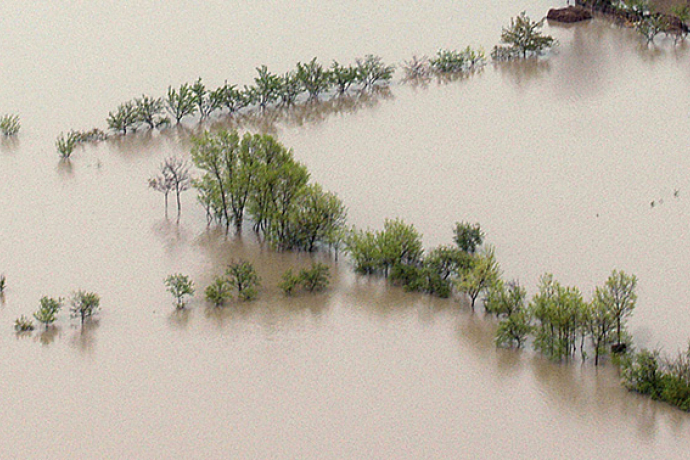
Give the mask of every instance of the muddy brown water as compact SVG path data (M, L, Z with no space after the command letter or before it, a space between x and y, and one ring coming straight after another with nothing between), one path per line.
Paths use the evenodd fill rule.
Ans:
M184 194L180 224L164 217L162 197L146 188L146 181L166 155L187 153L186 135L176 132L141 134L76 150L69 165L59 163L53 144L58 132L104 126L108 110L142 93L162 96L166 88L202 76L209 86L230 82L249 83L260 63L279 73L315 56L348 62L371 51L394 63L444 47L484 46L488 50L497 42L501 26L522 9L535 18L553 5L543 1L513 2L359 2L261 1L230 7L223 2L96 2L68 4L4 1L0 7L0 112L20 113L23 128L18 138L0 144L0 270L9 283L0 310L0 459L66 458L686 458L690 442L688 415L621 390L612 366L550 363L529 351L496 350L492 342L494 323L460 303L404 293L377 280L355 277L345 259L333 264L333 286L322 294L285 299L274 286L285 268L310 264L308 254L277 254L261 247L248 233L240 240L208 228L192 191ZM556 52L540 62L487 68L467 80L424 86L393 84L389 96L318 109L257 126L276 134L309 168L313 178L345 200L352 225L379 227L385 217L400 217L419 228L427 247L451 241L451 225L458 220L480 221L496 251L506 278L518 278L532 294L540 274L550 271L562 282L579 286L587 298L615 267L639 276L639 303L630 327L640 346L660 347L671 353L686 345L690 332L689 287L690 179L687 140L690 136L688 47L659 39L656 49L646 49L633 33L596 21L571 27L546 27L561 42ZM191 275L200 291L232 258L252 259L265 282L258 302L213 310L197 297L186 312L175 312L162 280L173 271ZM99 292L103 311L83 331L62 311L54 329L20 336L11 331L14 318L36 311L41 295L64 296L78 288Z

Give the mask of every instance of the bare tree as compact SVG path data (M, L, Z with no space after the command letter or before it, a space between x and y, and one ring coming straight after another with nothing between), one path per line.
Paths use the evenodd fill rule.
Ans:
M190 166L186 160L173 156L167 158L160 166L160 174L154 176L149 179L149 187L164 194L165 198L166 216L168 208L168 196L171 191L175 191L178 214L178 218L181 212L180 194L190 188L191 184L191 176L189 172Z

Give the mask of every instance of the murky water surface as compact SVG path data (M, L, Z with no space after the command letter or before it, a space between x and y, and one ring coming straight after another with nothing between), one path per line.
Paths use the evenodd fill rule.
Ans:
M163 198L145 187L164 156L189 150L180 132L142 134L77 150L69 165L59 163L53 144L58 132L104 126L107 112L139 94L163 95L166 87L201 77L212 88L228 81L249 84L259 64L280 73L315 56L347 62L372 51L392 63L444 47L493 46L510 17L525 9L534 18L546 13L550 2L350 1L256 1L241 5L224 2L102 2L3 2L0 6L0 111L21 114L22 134L0 144L0 272L7 274L8 286L0 312L0 458L614 458L686 458L690 442L688 415L623 391L611 366L554 365L529 352L497 351L492 343L494 324L456 302L403 293L380 282L356 277L344 261L334 265L333 287L323 294L285 299L274 285L285 268L310 264L309 256L272 253L247 236L241 241L206 228L203 212L187 191L179 224L164 218ZM427 247L451 241L451 224L459 220L480 221L496 250L506 277L519 279L533 294L539 275L549 270L563 283L578 285L587 296L616 267L639 277L639 305L630 327L641 346L659 346L673 353L689 338L690 197L688 48L660 40L656 49L645 49L634 34L598 21L574 27L546 27L561 43L555 54L537 63L489 66L467 80L417 87L395 83L388 96L323 106L258 124L277 135L309 167L313 178L345 200L353 225L379 227L385 217L401 217L421 230ZM161 281L173 271L191 275L201 290L232 258L253 260L265 285L256 303L215 310L194 299L188 311L176 313ZM11 326L16 317L36 311L41 295L64 296L79 288L99 292L103 311L82 333L63 311L54 330L15 336Z

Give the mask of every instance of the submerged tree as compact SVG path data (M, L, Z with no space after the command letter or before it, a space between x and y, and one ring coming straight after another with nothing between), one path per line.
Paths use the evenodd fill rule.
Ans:
M74 317L80 318L81 324L83 325L86 319L94 315L100 307L100 297L96 293L79 290L74 292L71 299L71 316Z
M552 37L541 33L541 29L544 23L544 19L537 21L532 21L523 10L517 17L511 19L510 26L502 28L501 42L507 46L496 46L491 54L494 59L509 59L513 57L520 57L525 58L529 55L537 55L556 44L556 40Z
M164 162L160 165L160 173L148 179L149 187L164 194L166 215L168 210L168 196L171 191L175 191L178 214L179 217L181 210L181 205L180 196L181 192L188 190L191 185L192 180L189 171L190 166L186 160L174 156L166 158Z
M170 122L168 118L162 116L163 108L163 100L160 98L153 98L142 94L141 98L137 98L134 100L134 104L136 112L136 118L139 123L146 124L151 129L153 129Z
M197 109L196 98L193 90L186 82L180 86L179 91L169 86L167 93L167 97L165 101L166 109L179 125L182 118L186 116L190 116L194 115Z
M0 132L5 136L13 136L18 133L20 129L20 125L19 116L15 114L4 114L0 119Z
M231 296L231 286L229 281L226 277L218 276L214 280L204 291L206 300L212 303L217 307L222 306Z
M637 299L637 295L635 291L637 283L637 279L635 275L627 275L624 271L613 270L603 287L595 289L595 302L601 305L597 307L608 311L615 325L615 337L619 349L623 343L623 335L625 323L635 308Z
M59 298L57 299L45 296L40 299L40 309L36 312L33 315L36 320L45 325L47 329L56 319L58 312L62 306L62 299Z
M120 104L115 112L109 112L107 123L109 128L124 135L130 130L135 131L140 123L139 111L134 102L130 101Z
M469 297L471 307L474 311L476 300L481 292L486 292L498 280L500 273L497 261L496 261L493 248L490 248L483 253L473 256L469 269L462 271L456 282L456 287L459 291L464 293Z
M240 299L246 301L254 300L258 293L258 288L260 285L260 279L253 265L247 261L240 260L229 265L227 271L227 275L232 286L236 288Z
M175 299L175 305L178 310L180 310L184 308L186 304L185 299L186 296L193 296L195 291L193 282L189 277L189 276L178 273L167 276L165 280L166 290L172 294Z

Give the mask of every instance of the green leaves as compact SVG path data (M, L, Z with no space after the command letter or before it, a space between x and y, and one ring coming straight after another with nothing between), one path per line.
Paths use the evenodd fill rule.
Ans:
M178 273L167 276L165 280L165 284L167 291L171 293L175 299L175 305L178 310L184 308L186 304L185 299L186 296L193 296L195 292L194 283L189 277L189 276Z
M91 317L97 312L100 306L100 298L98 294L81 290L74 292L71 299L71 309L70 307L71 316L80 318L82 326L86 319Z
M231 263L228 267L226 274L231 285L237 290L238 296L241 300L247 301L254 300L258 293L258 288L260 285L260 279L253 265L247 261L239 260L239 261Z
M544 19L537 21L532 21L523 10L517 17L511 19L510 26L502 28L501 43L508 46L496 46L492 52L492 58L495 60L506 60L518 57L526 58L529 55L536 55L541 54L544 50L554 46L557 42L553 37L541 34L541 28L543 27Z
M4 114L0 119L0 132L5 136L13 136L17 134L20 130L20 126L19 116L15 114Z
M40 299L40 309L33 314L34 318L39 322L44 324L46 328L55 321L58 313L62 306L62 299L59 298L57 299L45 296Z

